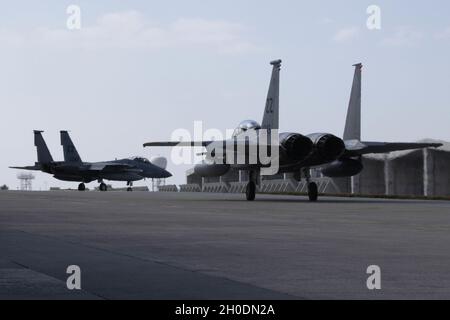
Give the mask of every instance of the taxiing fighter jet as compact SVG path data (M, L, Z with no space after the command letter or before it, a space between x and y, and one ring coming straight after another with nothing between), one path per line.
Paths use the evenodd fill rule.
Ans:
M126 181L128 186L127 191L132 191L132 182L147 178L166 178L172 176L168 171L153 164L145 158L139 157L102 162L95 162L91 163L82 161L67 131L61 131L61 144L63 147L64 161L54 161L42 136L42 131L34 131L34 143L37 149L37 161L34 166L16 167L9 167L15 169L36 170L51 174L58 180L79 182L78 191L85 191L85 184L96 180L100 183L99 190L106 191L107 187L103 180Z
M405 143L371 142L360 141L361 122L361 74L362 64L356 64L354 76L343 139L329 133L315 133L307 135L289 132L279 133L276 146L277 152L278 173L292 173L299 178L304 176L308 183L308 194L310 201L316 201L318 197L318 191L317 184L311 180L310 168L320 168L323 174L330 177L339 177L356 175L362 171L363 167L361 160L362 155L372 153L385 153L398 150L416 149L430 147L438 147L442 144L426 143ZM207 160L214 160L195 165L193 172L201 176L220 176L226 174L231 167L248 172L248 181L246 189L246 200L254 200L257 186L259 182L260 170L267 167L267 163L262 163L258 157L256 163L228 161L226 154L232 151L239 156L239 151L246 157L251 156L251 146L256 146L253 150L263 149L270 146L273 140L260 139L262 131L279 130L279 77L281 66L281 60L272 61L273 68L262 124L252 120L248 120L241 122L235 131L232 138L224 141L174 142L153 142L145 143L144 146L202 146L206 148ZM244 144L246 148L238 148Z

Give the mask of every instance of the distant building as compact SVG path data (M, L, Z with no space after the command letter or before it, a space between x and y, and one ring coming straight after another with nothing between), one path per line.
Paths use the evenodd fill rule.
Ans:
M437 149L429 149L405 151L394 152L386 155L369 155L365 157L363 161L364 169L358 176L352 177L350 185L352 193L361 194L407 195L418 196L450 196L450 143L444 143L444 146Z

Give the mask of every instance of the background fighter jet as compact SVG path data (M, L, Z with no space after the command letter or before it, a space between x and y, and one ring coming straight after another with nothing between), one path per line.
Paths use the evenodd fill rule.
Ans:
M100 191L106 191L107 187L103 180L126 181L128 186L127 191L132 191L132 182L147 178L166 178L172 176L166 170L155 165L145 158L140 157L136 157L111 161L90 163L82 161L67 131L61 131L61 144L63 147L64 157L64 161L54 161L42 136L42 131L34 131L34 143L37 149L37 154L38 160L34 166L18 167L9 167L15 169L36 170L51 174L57 179L65 181L74 181L81 182L77 189L84 192L86 183L96 180L100 183Z
M361 155L371 153L384 153L398 150L415 149L430 147L438 147L442 144L424 143L397 143L375 142L360 142L361 124L361 72L362 64L356 64L354 76L343 139L328 133L314 133L305 136L299 133L279 133L278 147L279 151L279 168L278 173L294 172L298 179L304 176L308 183L308 196L311 201L316 201L318 196L317 184L310 179L310 168L319 167L324 175L331 177L353 176L361 172L363 168ZM261 126L254 120L248 120L241 122L235 131L231 140L234 141L234 150L240 144L255 144L259 147L267 147L258 140L260 129L270 130L279 128L279 77L281 60L271 62L273 69L263 118ZM215 163L202 162L194 167L194 172L201 176L222 176L232 167L248 172L248 182L246 190L246 200L254 200L256 187L259 183L259 171L265 166L259 162L255 164ZM215 153L226 154L230 140L223 141L175 142L153 142L145 143L144 146L204 146L207 150L207 156L214 158ZM255 139L248 139L249 132L254 132ZM245 156L249 155L249 149L245 149Z

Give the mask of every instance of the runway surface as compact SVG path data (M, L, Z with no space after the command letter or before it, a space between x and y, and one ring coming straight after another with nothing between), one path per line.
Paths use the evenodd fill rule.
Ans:
M33 299L233 299L362 299L399 298L450 299L450 201L358 199L323 197L316 203L307 202L306 197L258 195L255 202L246 202L243 195L233 194L118 192L0 192L0 299L28 298ZM77 264L81 269L81 291L71 291L66 288L66 267ZM381 290L367 290L368 265L378 265L381 269Z

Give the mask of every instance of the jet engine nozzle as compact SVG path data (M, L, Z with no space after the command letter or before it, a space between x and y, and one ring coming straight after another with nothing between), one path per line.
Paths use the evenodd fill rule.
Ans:
M318 156L325 161L332 161L337 159L344 153L345 149L345 145L343 140L331 134L315 134L317 135L310 136L310 138L314 144L315 151L316 151Z
M309 138L300 134L294 133L290 133L288 134L283 134L280 138L280 143L289 158L298 161L305 159L311 152L313 148L313 144Z

